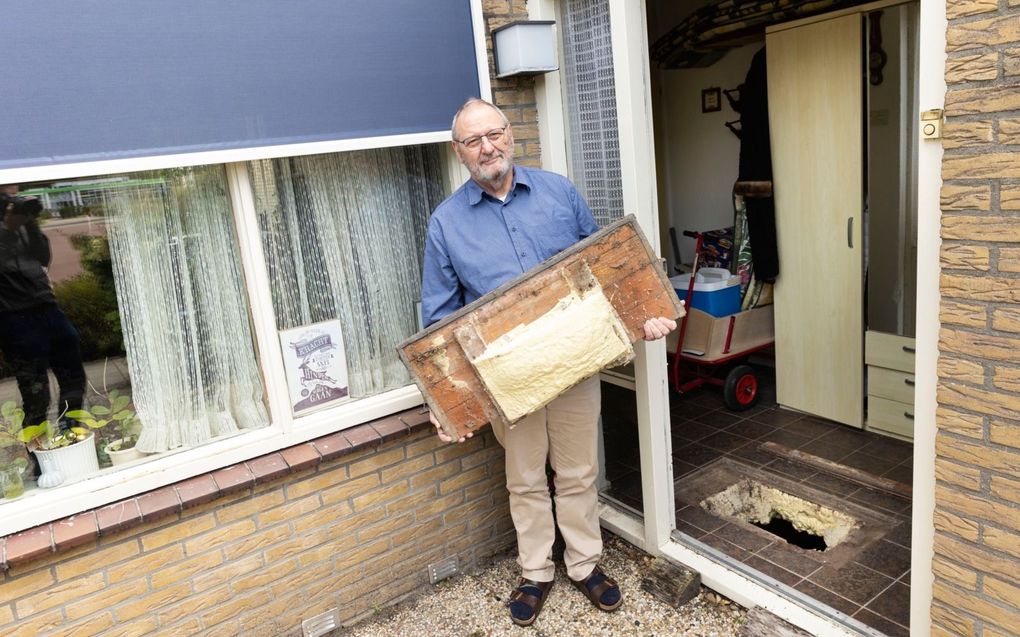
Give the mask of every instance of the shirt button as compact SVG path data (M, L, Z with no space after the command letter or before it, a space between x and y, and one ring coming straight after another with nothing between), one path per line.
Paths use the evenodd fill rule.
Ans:
M511 227L511 231L514 232L518 231L516 230L518 229L514 226L515 227Z
M527 253L526 252L522 252L521 255L521 257L527 257Z

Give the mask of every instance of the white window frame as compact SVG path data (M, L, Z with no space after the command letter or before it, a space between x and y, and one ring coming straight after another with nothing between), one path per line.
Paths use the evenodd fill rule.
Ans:
M67 179L214 164L224 166L231 201L259 361L271 423L265 428L242 432L200 446L169 451L135 465L108 470L83 481L50 489L36 489L11 502L0 502L0 537L86 511L320 437L424 404L421 392L412 384L296 418L292 415L271 297L271 288L257 221L257 214L246 161L394 147L445 143L444 184L451 193L468 175L450 150L451 131L443 131L252 148L101 161L0 170L0 184ZM481 0L470 0L480 96L488 101L492 98Z

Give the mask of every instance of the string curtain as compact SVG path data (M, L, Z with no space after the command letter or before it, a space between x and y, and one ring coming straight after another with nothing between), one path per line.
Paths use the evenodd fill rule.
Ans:
M136 447L149 453L202 444L216 437L268 424L232 215L223 167L215 166L167 170L130 175L140 185L107 190L104 196L115 282L135 408L143 426Z
M569 0L561 3L564 50L564 78L566 87L571 177L588 203L599 225L604 226L624 215L622 181L609 8L607 0Z
M444 196L440 150L435 146L415 146L250 162L249 166L263 246L269 272L276 323L281 330L338 318L341 323L351 396L356 399L409 384L411 380L395 349L401 342L420 329L419 306L422 255L428 216Z

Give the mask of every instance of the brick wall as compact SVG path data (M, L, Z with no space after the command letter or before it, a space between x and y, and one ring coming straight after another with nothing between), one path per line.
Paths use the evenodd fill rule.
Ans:
M194 497L196 505L158 509L164 514L147 516L143 503L141 523L127 530L94 536L84 544L11 566L0 579L0 634L7 636L72 635L300 635L300 620L338 606L343 622L353 622L427 584L427 564L455 555L462 569L515 541L506 498L502 450L490 432L458 445L442 445L426 422L408 437L372 446L262 484L256 482L210 502ZM55 523L52 534L59 545L60 530Z
M942 201L942 295L936 454L936 489L933 624L935 634L998 637L1020 634L1020 291L1020 107L1020 1L971 0L947 3L947 82Z

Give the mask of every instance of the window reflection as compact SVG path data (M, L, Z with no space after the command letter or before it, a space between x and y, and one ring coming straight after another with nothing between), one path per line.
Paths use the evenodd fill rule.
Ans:
M180 447L199 445L220 436L268 423L223 167L212 166L61 182L3 186L3 222L0 226L0 483L16 498L21 485L50 487L79 480L105 466Z

